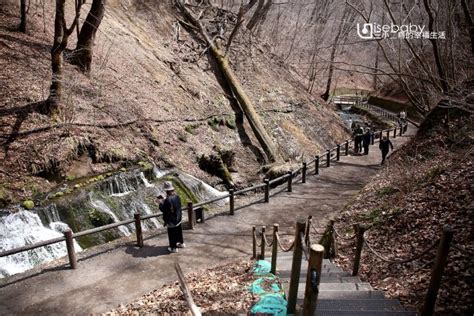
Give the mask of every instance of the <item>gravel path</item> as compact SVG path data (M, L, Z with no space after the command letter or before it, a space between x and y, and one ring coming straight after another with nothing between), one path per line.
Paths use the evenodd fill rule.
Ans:
M105 312L122 303L126 304L136 298L166 283L177 281L173 265L174 261L179 261L185 273L242 257L247 258L251 256L251 231L253 225L266 225L269 231L274 223L280 223L280 231L292 234L295 221L299 217L313 216L313 223L320 227L324 227L328 219L336 215L358 192L380 168L380 154L377 145L370 147L371 153L367 156L342 156L341 161L332 163L331 168L321 168L319 177L312 175L314 168L310 169L306 185L299 181L293 185L293 193L284 192L286 186L281 186L272 190L270 203L259 203L261 196L236 200L237 207L243 203L251 205L239 209L233 217L227 215L217 216L209 220L204 224L199 224L194 231L184 230L184 238L188 247L175 254L167 254L167 235L159 235L145 240L145 247L141 249L135 247L133 241L122 240L81 252L77 270L70 270L62 260L48 266L0 280L0 315L19 314L85 314ZM396 149L407 140L416 131L411 127L406 135L392 140Z

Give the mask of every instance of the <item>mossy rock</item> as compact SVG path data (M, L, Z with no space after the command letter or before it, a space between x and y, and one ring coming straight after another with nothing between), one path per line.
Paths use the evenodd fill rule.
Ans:
M109 215L105 213L103 213L94 209L90 209L92 210L89 210L89 219L92 224L96 227L98 227L110 224L114 222L112 217Z
M57 192L52 196L55 198L61 197L64 196L64 192L60 191L61 192Z
M25 209L29 210L33 209L35 205L33 201L31 200L25 200L22 204L22 205Z
M125 172L128 170L124 167L123 167L118 170L121 172Z
M231 174L228 169L221 157L213 154L209 155L203 155L199 158L198 162L201 169L207 172L212 175L216 176L222 179L226 185L232 186L233 182Z
M153 169L153 164L152 164L149 162L143 161L139 161L138 164L140 167L142 171L149 171Z
M67 181L72 181L76 179L77 178L73 175L67 175L66 178Z

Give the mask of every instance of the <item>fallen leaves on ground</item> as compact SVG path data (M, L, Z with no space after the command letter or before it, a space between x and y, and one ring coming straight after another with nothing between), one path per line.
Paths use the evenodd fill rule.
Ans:
M240 260L231 263L211 268L206 270L185 275L186 281L196 305L200 308L201 312L218 312L228 314L240 312L246 313L258 298L248 291L249 286L255 279L251 271L253 261L249 260ZM175 283L166 285L149 293L126 305L121 305L117 308L107 313L107 315L139 315L148 314L165 315L169 314L178 315L191 315L180 288L177 280Z
M472 126L469 119L452 122L456 125L450 130L432 130L429 136L417 136L398 152L394 153L385 169L370 182L336 222L336 229L342 233L352 234L352 223L360 223L370 228L364 235L372 248L385 258L394 261L412 258L438 241L445 226L454 229L454 240L452 244L467 249L465 252L451 246L436 306L437 313L448 314L472 314L474 298L473 280L474 268L472 253L474 253L473 214L474 171L472 159ZM422 307L430 280L433 262L437 252L437 246L420 258L407 263L395 264L386 262L377 257L364 246L359 273L364 281L368 281L376 289L385 291L387 296L398 299L408 308L418 310ZM338 238L339 255L335 262L351 270L354 254L354 240L349 241ZM463 143L452 141L452 130L465 137Z

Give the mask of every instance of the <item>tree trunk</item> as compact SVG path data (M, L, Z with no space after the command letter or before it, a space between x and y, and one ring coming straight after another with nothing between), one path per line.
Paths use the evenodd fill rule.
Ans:
M265 0L259 0L257 7L253 15L247 25L247 30L248 28L251 32L254 29L258 22L261 16L262 10L264 6L265 2Z
M461 3L464 14L467 22L469 26L469 30L471 45L471 51L473 55L474 53L474 25L473 20L471 16L469 8L467 4L466 0L461 0Z
M347 10L344 10L344 13L340 23L338 29L333 45L331 51L329 68L326 89L324 93L321 97L326 101L329 99L329 95L331 87L332 79L334 71L334 61L339 42L339 39L341 35L343 30L343 26L345 22L346 14Z
M20 20L19 30L24 33L26 33L26 15L27 17L26 8L26 0L20 0L20 14L21 22Z
M436 39L429 38L433 48L434 57L438 72L438 73L440 80L442 89L445 94L448 90L448 85L442 63L440 58L438 44ZM434 32L434 18L428 0L423 0L424 6L429 18L428 28L430 33Z
M235 97L238 101L255 135L266 155L269 162L281 162L282 160L273 141L266 131L250 99L245 92L239 81L229 64L228 58L209 36L202 25L185 6L181 0L178 0L177 3L187 20L193 25L197 27L208 45L213 57L216 61L219 68L232 91ZM235 36L236 29L232 32ZM241 23L237 23L237 27ZM229 47L227 47L227 51L229 51Z
M58 113L61 107L63 91L62 92L63 69L63 52L67 46L68 38L73 31L78 19L80 11L80 7L76 9L76 16L70 28L68 30L66 23L64 11L65 11L65 0L56 0L56 8L54 28L54 39L51 51L51 59L52 77L49 96L43 106L39 108L39 112L48 115L53 115Z
M91 66L93 52L93 48L95 36L103 18L105 12L106 0L93 0L90 10L84 23L80 31L76 48L73 52L70 61L70 63L78 66L83 73L89 73Z

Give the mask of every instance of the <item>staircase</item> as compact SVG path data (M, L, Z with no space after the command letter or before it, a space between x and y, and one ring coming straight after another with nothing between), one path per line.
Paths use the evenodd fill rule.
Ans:
M316 315L372 315L376 316L383 315L404 315L416 315L416 313L404 310L398 300L385 298L383 292L374 290L369 283L362 282L358 277L351 276L349 272L345 272L328 260L324 259L320 283ZM280 278L283 287L287 295L291 276L292 252L278 254L276 275ZM303 305L305 287L308 262L303 257L298 294L297 309L301 310Z

